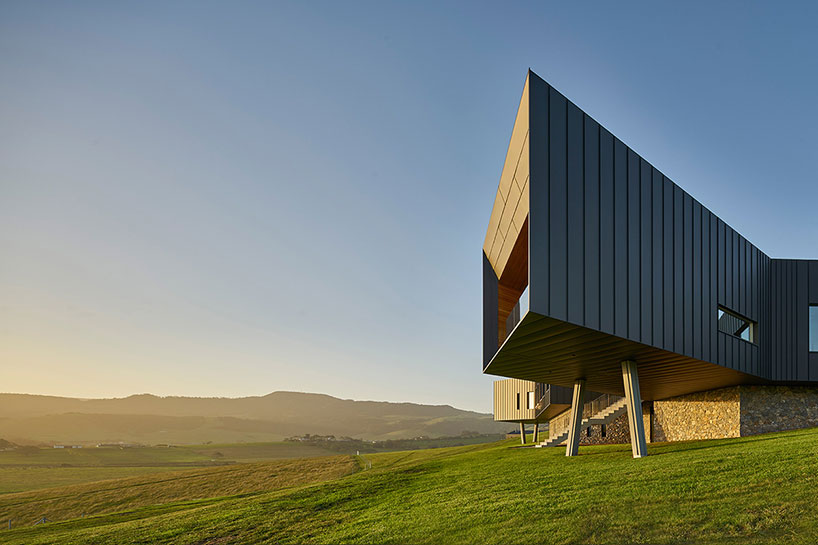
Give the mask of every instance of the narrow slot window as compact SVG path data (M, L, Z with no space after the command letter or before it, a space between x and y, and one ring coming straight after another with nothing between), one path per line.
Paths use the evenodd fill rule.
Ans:
M818 352L818 305L811 305L809 308L809 352Z
M756 332L756 323L733 312L719 306L717 313L717 325L719 331L755 344L757 343Z

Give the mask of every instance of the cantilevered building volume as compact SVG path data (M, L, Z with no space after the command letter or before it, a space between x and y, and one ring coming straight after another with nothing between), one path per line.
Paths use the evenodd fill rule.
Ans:
M524 88L483 247L484 373L531 382L495 387L495 418L526 423L550 422L547 446L567 442L567 455L576 454L580 442L631 441L635 457L646 455L646 441L729 437L818 425L818 260L771 259L531 71ZM527 408L516 415L508 403L516 403L520 392ZM556 387L571 388L568 396L563 389L549 401Z

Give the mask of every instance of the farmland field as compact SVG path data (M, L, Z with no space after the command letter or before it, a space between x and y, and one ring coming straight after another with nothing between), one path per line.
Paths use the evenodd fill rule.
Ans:
M241 462L254 462L266 460L319 457L339 454L332 451L312 446L288 442L216 445L196 445L176 447L102 448L62 449L47 448L0 451L0 494L10 493L124 477L128 477L183 468L218 466Z
M818 516L814 508L814 491L818 482L818 428L744 438L693 442L649 444L649 457L632 460L629 445L582 446L578 458L565 458L563 449L517 449L513 440L489 444L367 455L373 469L356 456L288 460L196 469L0 496L0 518L11 518L18 527L0 532L0 540L10 543L196 543L579 543L816 543ZM53 521L33 528L30 521L45 513Z

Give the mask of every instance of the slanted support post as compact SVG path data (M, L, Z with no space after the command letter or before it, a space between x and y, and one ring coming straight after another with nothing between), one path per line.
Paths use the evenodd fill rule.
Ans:
M521 444L526 445L525 427L523 422L520 422L520 430Z
M623 379L629 424L630 437L632 448L633 457L636 458L647 456L647 452L640 391L637 370L637 365L635 361L627 360L621 362Z
M566 456L577 456L581 432L582 415L585 393L585 379L579 379L574 382L570 420L569 423L569 433L566 448Z
M537 443L539 440L538 433L539 435L539 424L535 422L534 426L533 435L533 443Z

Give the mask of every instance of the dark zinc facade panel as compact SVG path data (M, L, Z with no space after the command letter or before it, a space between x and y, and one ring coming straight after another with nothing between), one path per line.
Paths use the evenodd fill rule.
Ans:
M680 187L673 185L673 206L674 238L673 242L674 254L674 266L673 270L674 282L673 286L674 300L674 345L673 352L684 353L684 296L683 265L684 261L683 250L683 193Z
M813 296L818 288L814 272L817 262L802 260L783 260L773 259L770 264L772 290L770 319L772 323L770 361L774 380L791 381L818 381L818 371L815 367L815 357L809 351L808 313L810 304L814 304Z
M567 115L567 100L553 89L550 94L549 123L549 183L550 229L549 233L550 307L549 315L560 320L567 320L567 213L568 209L567 196L567 143L566 139Z
M692 227L692 290L691 294L693 323L692 326L693 348L692 352L694 357L698 359L702 359L702 327L704 320L702 313L702 293L701 242L701 205L694 201L693 204Z
M651 297L652 303L652 336L654 345L664 346L664 312L663 281L664 277L663 270L663 233L662 212L663 202L662 179L661 173L652 168L651 175L652 218L651 223L652 244L650 252L652 259Z
M628 193L627 206L627 260L628 264L627 273L628 338L637 342L641 339L640 322L641 315L640 284L640 220L641 216L640 205L640 159L632 150L628 149L627 158L627 168L628 178L627 189Z
M652 345L653 331L653 290L652 280L653 276L652 243L652 203L653 205L651 187L652 179L651 166L643 159L640 164L640 281L641 334L640 338Z
M683 283L683 312L684 320L682 324L682 329L684 337L683 354L693 356L693 310L692 301L693 297L692 280L692 251L693 247L692 240L692 198L684 192L683 217L682 227L683 231L683 261L682 265Z
M673 185L662 175L662 196L663 202L662 213L663 235L663 281L664 343L662 347L666 350L674 351L675 320L674 313L674 237L673 204L674 192Z
M497 350L498 344L498 279L488 259L484 252L483 257L483 314L484 318L483 323L483 367L487 365Z
M584 234L585 238L584 255L584 306L585 322L590 328L600 329L600 224L602 215L600 210L599 141L599 126L585 115L584 122Z
M797 380L802 381L809 380L808 357L808 332L809 309L808 305L797 305L798 301L804 301L809 299L808 292L809 267L806 261L795 261L797 280L796 278L795 316L797 341L796 341L798 369L797 370Z
M710 267L709 271L710 281L710 296L708 300L708 305L705 310L716 308L717 306L716 302L718 298L718 278L717 274L718 254L717 255L718 247L717 243L718 223L717 218L707 210L705 210L709 218L710 252ZM709 358L705 361L722 361L718 359L718 344L716 335L707 335L710 342L710 347ZM712 331L715 327L716 323L714 315L710 311L711 321L711 327L705 331Z
M600 282L599 287L600 317L600 330L609 334L614 334L614 292L615 288L614 273L614 253L615 249L614 238L615 225L614 220L614 180L613 176L614 168L613 137L608 131L599 127L599 202L600 224ZM591 120L594 127L598 125Z
M617 336L624 338L628 338L628 248L627 215L628 211L627 160L627 150L623 143L617 139L614 139L614 170L613 174L614 180L614 254L613 269L615 286L614 295L614 310L615 314L614 331Z
M547 85L529 85L529 137L530 149L537 149L538 153L529 155L529 166L530 178L538 180L536 184L529 183L529 278L537 278L536 284L529 281L529 295L530 307L546 310L550 308L550 278L549 261L550 249L549 245L550 215L549 117L550 89Z
M574 105L569 103L567 110L567 176L567 248L568 270L567 274L568 290L568 321L575 323L584 323L584 276L585 272L584 259L584 200L585 202L583 171L584 141L583 136L584 126L583 113Z
M780 381L818 381L818 354L808 353L808 304L818 304L818 261L772 260L555 90L532 73L530 80L530 164L529 269L530 307L533 312L754 375ZM720 332L716 323L720 306L755 323L754 343ZM491 335L491 323L484 328Z
M711 357L711 343L709 337L706 332L711 330L711 321L713 318L713 313L705 311L716 306L711 303L710 276L710 214L705 208L701 208L701 287L700 310L702 321L701 358L706 361L709 361Z
M813 261L809 263L809 305L818 305L818 261Z

